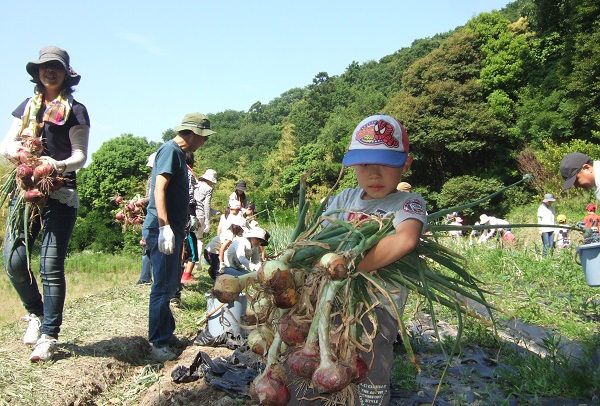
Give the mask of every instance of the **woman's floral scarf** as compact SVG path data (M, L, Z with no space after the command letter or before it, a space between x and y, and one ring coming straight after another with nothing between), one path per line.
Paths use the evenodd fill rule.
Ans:
M73 105L73 98L71 94L65 97L61 94L45 108L42 120L43 122L58 125L64 125L67 121ZM22 137L36 135L36 128L38 128L38 124L36 118L43 103L42 95L39 94L29 99L26 105L22 118L21 135Z

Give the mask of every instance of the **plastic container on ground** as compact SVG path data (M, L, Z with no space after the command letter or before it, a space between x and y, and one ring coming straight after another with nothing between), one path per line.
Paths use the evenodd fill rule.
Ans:
M246 310L247 300L245 295L241 294L236 301L228 304L223 304L210 294L206 293L207 309L207 314L211 313L215 308L222 306L212 314L208 319L207 327L208 331L213 337L217 337L227 331L231 331L235 334L245 335L245 331L237 324L241 322L241 317L245 314Z
M592 244L587 244L576 247L577 255L579 256L580 262L575 260L582 265L585 276L586 282L588 285L593 287L600 286L600 243L590 243Z

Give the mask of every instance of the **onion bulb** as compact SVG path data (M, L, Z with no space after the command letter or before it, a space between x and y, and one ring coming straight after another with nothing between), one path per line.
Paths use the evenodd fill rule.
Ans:
M254 400L258 401L260 406L283 406L287 405L291 397L291 396L286 384L287 380L285 370L282 365L277 364L269 367L260 375L256 377L250 386L251 395Z
M299 345L303 344L305 340L308 335L310 327L310 323L304 323L295 321L292 315L286 314L281 320L279 326L279 331L282 338L283 342L290 346Z
M348 269L345 261L341 256L336 253L331 253L331 252L322 256L320 260L320 265L325 268L327 272L332 280L338 280L342 279L346 277L348 273Z
M24 200L27 202L36 204L41 206L45 204L47 200L47 196L38 189L33 189L25 191Z
M254 352L259 355L266 355L274 339L274 335L272 331L266 326L262 325L255 329L250 332L248 336L247 341L249 348Z
M239 276L235 276L226 274L221 274L216 278L212 293L219 302L224 303L231 303L237 300L240 294L245 287L255 281L256 277L256 271Z

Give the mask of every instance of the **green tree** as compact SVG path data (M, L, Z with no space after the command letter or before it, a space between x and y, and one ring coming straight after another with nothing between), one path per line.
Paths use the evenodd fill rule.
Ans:
M136 193L144 196L146 192L145 188L149 173L149 169L146 165L148 155L158 149L159 144L155 142L148 142L145 137L136 137L131 134L124 134L104 143L92 156L92 163L78 172L78 192L81 203L77 225L74 231L72 247L79 249L83 249L93 244L95 249L110 252L123 248L124 239L121 226L114 221L114 215L118 208L112 199L118 195L130 200ZM102 227L107 232L99 232Z
M411 148L415 157L413 178L417 180L417 184L431 185L434 190L439 190L450 177L484 171L494 178L494 170L501 169L489 163L505 161L510 157L511 144L506 129L494 116L482 95L482 88L478 79L483 54L475 47L480 42L477 34L463 29L451 37L438 48L426 57L414 63L405 73L403 79L403 90L391 100L385 110L405 124L412 144ZM506 176L506 171L502 169L501 174Z
M174 138L176 134L176 133L174 129L166 129L162 134L162 140L165 142L170 140Z

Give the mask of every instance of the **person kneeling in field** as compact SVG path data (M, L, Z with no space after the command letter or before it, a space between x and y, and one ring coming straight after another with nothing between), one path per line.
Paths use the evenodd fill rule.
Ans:
M360 271L373 272L400 259L415 249L427 224L426 206L422 196L408 192L397 192L396 187L412 162L412 157L408 154L409 142L406 131L400 122L389 115L378 114L366 118L358 124L353 133L349 148L342 162L345 167L353 167L359 188L345 189L331 200L324 214L347 221L357 220L372 215L384 218L393 217L396 233L385 237L369 251L357 266ZM378 329L373 341L372 351L360 354L371 367L366 380L357 385L358 392L355 397L355 405L388 405L390 397L390 377L393 360L393 346L398 334L399 326L390 304L383 300L381 305L377 306L376 310ZM298 391L294 387L292 393L298 395L290 401L290 405L310 405L321 404L322 400L306 400L318 398L319 394L311 389ZM404 287L394 299L401 315L408 292ZM363 321L365 326L372 331L371 323L365 317ZM339 208L345 211L335 213Z

